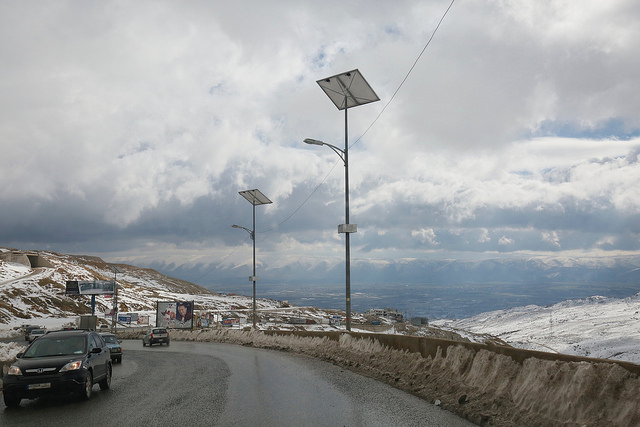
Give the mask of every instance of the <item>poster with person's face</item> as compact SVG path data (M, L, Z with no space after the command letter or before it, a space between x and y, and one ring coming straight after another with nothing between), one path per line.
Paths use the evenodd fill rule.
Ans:
M176 305L177 312L176 313L176 328L192 328L193 322L193 302L177 302Z
M191 329L193 324L193 302L171 301L173 302L158 302L156 325L160 327L183 329Z

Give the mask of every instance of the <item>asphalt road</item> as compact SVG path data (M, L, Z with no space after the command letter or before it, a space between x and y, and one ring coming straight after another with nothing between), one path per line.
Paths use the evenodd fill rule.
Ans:
M0 411L1 426L157 426L163 425L220 426L468 426L472 424L416 397L369 378L363 377L330 364L306 357L279 352L232 345L173 341L170 346L142 347L141 341L123 341L124 352L122 364L115 364L111 390L101 392L96 385L91 400L85 402L63 397L22 401L20 409Z

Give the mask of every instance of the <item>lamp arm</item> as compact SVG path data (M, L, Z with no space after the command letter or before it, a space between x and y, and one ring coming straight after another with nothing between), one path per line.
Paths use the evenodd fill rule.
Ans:
M343 163L345 163L346 165L345 151L333 145L325 143L325 145L329 147L331 149L342 159Z
M233 224L235 225L232 225L232 228L242 229L247 232L250 236L251 240L254 240L255 238L253 231L245 227L237 225Z

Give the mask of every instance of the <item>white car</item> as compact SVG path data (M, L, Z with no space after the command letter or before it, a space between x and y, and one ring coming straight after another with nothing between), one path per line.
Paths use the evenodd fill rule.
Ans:
M152 328L146 332L142 339L143 346L147 345L151 346L156 343L160 343L161 346L164 342L167 346L171 344L170 343L169 331L165 328Z
M40 329L33 329L29 332L28 339L29 342L33 342L36 339L46 334L46 329L38 328Z

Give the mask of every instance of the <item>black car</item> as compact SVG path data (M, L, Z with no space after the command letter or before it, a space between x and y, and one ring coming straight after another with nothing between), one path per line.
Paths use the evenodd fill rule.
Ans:
M24 352L17 355L17 360L10 367L3 379L3 394L5 405L10 408L19 406L21 399L32 399L46 395L58 395L64 393L73 393L85 400L91 397L93 386L97 381L102 391L110 388L112 375L112 366L109 348L97 332L85 330L52 331L34 341Z

